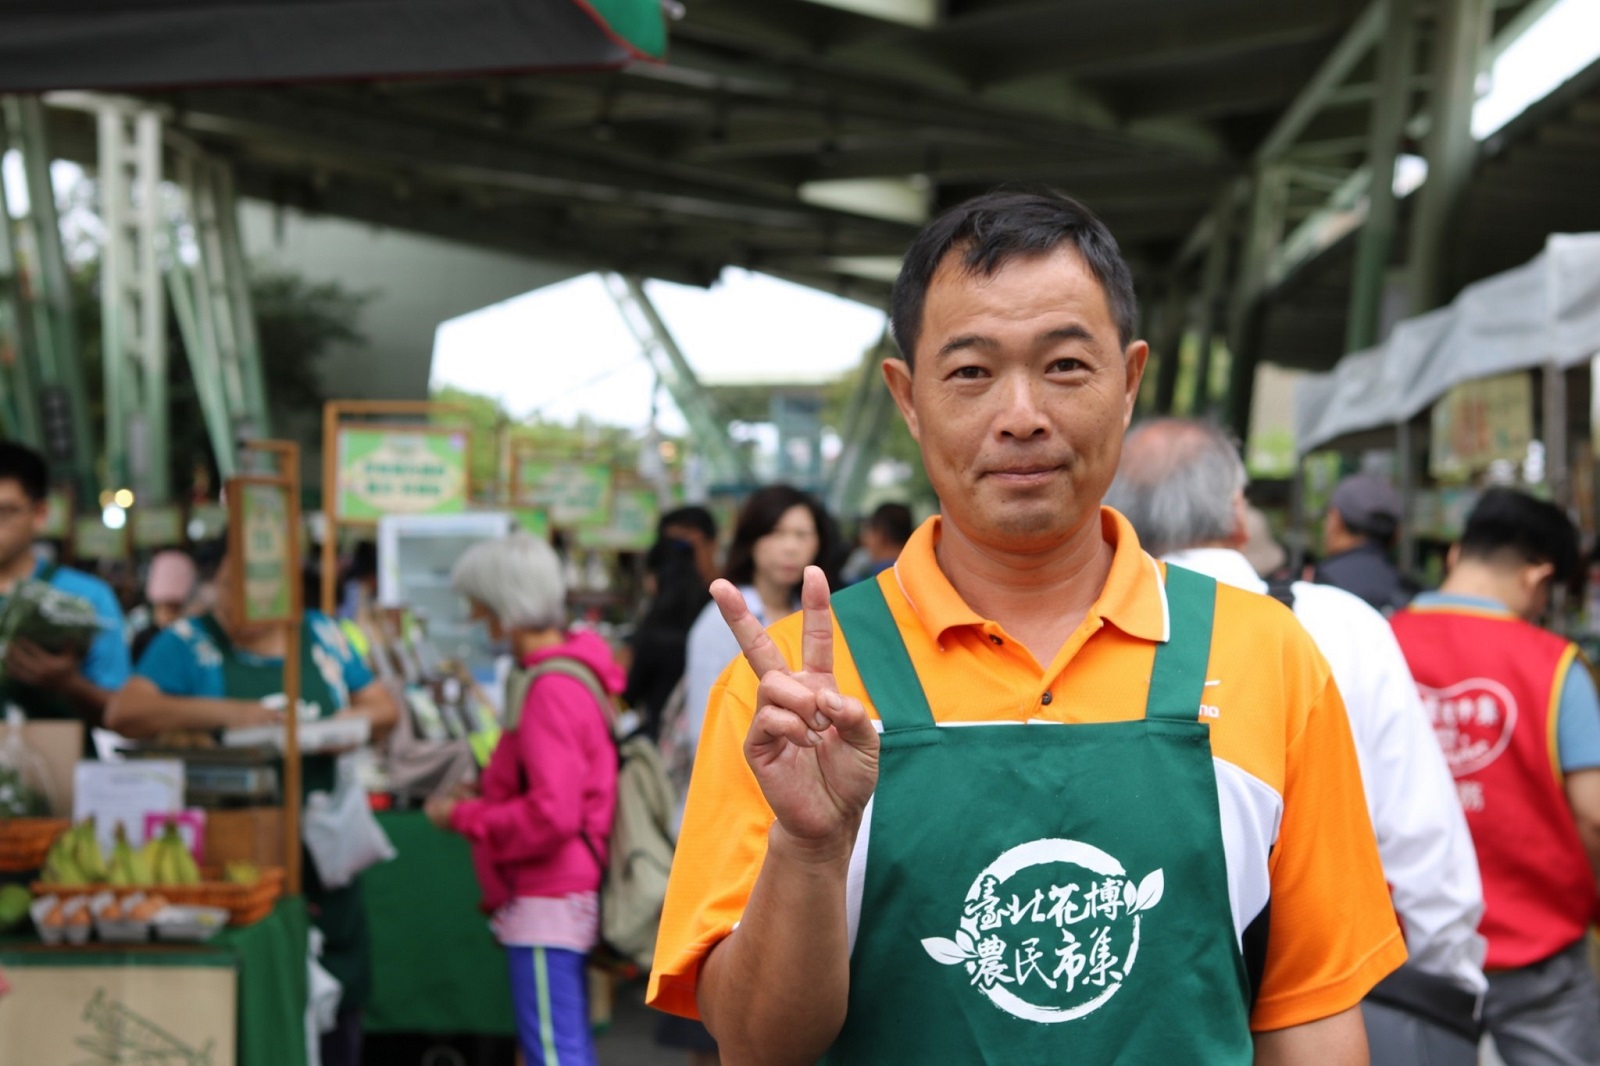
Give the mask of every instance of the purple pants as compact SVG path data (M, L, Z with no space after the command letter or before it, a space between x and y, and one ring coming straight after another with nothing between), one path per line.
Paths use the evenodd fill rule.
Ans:
M555 948L507 946L513 1004L517 1021L519 1040L528 1066L595 1066L596 1062L588 1018L586 955L577 952Z

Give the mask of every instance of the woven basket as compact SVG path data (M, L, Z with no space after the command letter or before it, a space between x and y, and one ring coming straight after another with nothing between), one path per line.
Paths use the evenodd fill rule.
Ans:
M252 924L270 914L284 889L285 877L282 867L262 867L258 881L253 885L241 885L222 880L222 869L207 867L202 869L203 882L193 885L112 886L105 884L66 886L35 882L30 887L36 897L51 894L65 898L80 895L90 895L108 891L120 897L138 892L161 895L171 904L220 907L230 911L229 925L241 926Z
M19 817L0 819L0 871L9 872L37 870L41 868L54 841L72 825L69 819Z

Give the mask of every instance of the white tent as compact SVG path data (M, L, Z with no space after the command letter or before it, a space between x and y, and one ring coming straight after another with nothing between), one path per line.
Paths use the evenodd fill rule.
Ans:
M1468 286L1450 306L1401 322L1381 346L1345 356L1328 374L1306 376L1296 390L1296 449L1301 456L1353 433L1376 429L1410 419L1462 382L1547 365L1569 368L1600 353L1600 233L1548 236L1544 250L1528 263Z

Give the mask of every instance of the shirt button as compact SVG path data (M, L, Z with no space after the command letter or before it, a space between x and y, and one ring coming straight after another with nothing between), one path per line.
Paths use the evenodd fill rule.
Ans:
M989 638L994 645L999 646L1003 645L1003 641L1000 636L991 634Z
M1047 690L1043 694L1041 698L1041 702L1043 705L1047 705L1051 704L1053 697L1051 692Z

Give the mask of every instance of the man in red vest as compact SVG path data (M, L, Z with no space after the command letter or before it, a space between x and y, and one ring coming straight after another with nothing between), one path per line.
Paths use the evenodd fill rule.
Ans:
M1468 518L1462 539L1451 551L1450 572L1439 593L1423 595L1391 619L1454 777L1478 855L1486 908L1479 932L1487 939L1485 1024L1508 1066L1600 1063L1600 991L1586 962L1584 936L1596 908L1596 870L1600 868L1600 706L1594 682L1575 645L1532 624L1548 610L1551 586L1569 579L1579 566L1578 533L1560 508L1511 489L1487 491Z

